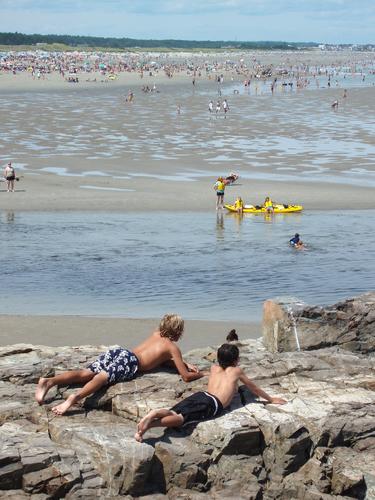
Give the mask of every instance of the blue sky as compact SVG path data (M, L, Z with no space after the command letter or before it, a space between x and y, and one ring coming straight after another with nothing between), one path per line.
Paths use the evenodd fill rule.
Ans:
M0 0L0 31L17 31L27 33L79 34L84 35L142 38L167 38L209 40L272 40L295 41L315 41L327 43L375 43L375 0L160 0Z

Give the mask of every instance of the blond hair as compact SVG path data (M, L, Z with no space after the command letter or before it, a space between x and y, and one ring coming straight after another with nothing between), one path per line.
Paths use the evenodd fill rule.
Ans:
M179 315L175 314L165 314L161 320L159 325L159 329L161 337L166 337L173 341L179 340L183 333L184 329L184 321Z

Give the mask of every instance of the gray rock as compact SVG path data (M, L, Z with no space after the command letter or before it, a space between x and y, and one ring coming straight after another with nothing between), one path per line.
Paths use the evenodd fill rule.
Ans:
M375 292L370 292L326 308L308 306L297 299L288 297L274 299L266 301L264 305L263 324L263 337L266 348L273 352L316 349L336 345L353 352L369 353L375 351Z
M171 406L192 393L206 388L206 378L185 385L176 373L166 369L145 374L131 382L114 385L90 397L66 416L56 417L50 410L52 405L73 391L73 386L50 391L46 404L41 407L34 403L33 396L39 376L85 366L106 348L89 346L56 348L21 344L0 348L0 497L26 499L66 498L70 499L119 498L253 499L324 499L375 498L375 359L372 354L374 318L373 293L326 308L308 307L294 300L292 310L303 350L296 351L288 301L273 301L266 304L264 341L273 352L267 351L260 340L240 340L241 364L247 374L269 393L287 398L289 404L282 406L264 404L242 387L228 409L218 418L179 430L151 429L142 445L133 439L137 421L151 409ZM186 354L187 360L207 369L216 357L216 348L210 347Z

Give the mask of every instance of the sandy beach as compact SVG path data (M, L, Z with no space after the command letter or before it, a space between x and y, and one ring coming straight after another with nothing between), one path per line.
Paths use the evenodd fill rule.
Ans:
M216 83L203 78L192 91L191 76L179 75L172 79L158 74L149 81L156 83L159 94L145 95L140 88L146 83L135 74L120 74L118 81L101 84L85 83L74 86L53 75L44 81L33 81L28 74L0 75L0 88L3 93L0 114L4 138L0 145L2 166L11 160L20 179L16 184L16 193L8 195L5 183L0 183L0 210L47 210L158 211L211 210L215 204L215 194L212 187L217 177L236 170L240 175L239 183L227 189L226 200L232 203L238 194L248 203L261 204L267 194L280 203L301 204L307 209L374 209L373 149L371 117L374 113L375 87L350 88L347 99L341 99L344 87L302 90L298 92L270 95L269 82L259 84L259 95L246 95L239 81L226 80L222 92L229 101L230 109L227 119L210 117L207 111L208 101L217 99ZM125 103L125 97L130 87L136 96L133 103ZM339 96L340 102L338 113L331 110L331 102ZM241 95L232 94L235 88L240 89ZM181 107L181 114L177 115L177 106Z
M98 318L94 317L68 316L20 316L0 315L0 328L2 333L0 339L0 346L21 343L30 343L36 345L62 346L71 345L101 345L105 346L116 345L132 348L149 335L158 325L159 319ZM190 320L185 322L185 332L179 343L181 350L185 351L210 345L216 346L224 342L227 334L231 329L235 328L240 339L251 338L259 338L262 334L261 325L257 323L250 323L215 321L198 321Z
M68 177L62 177L47 173L38 176L25 173L16 187L16 192L10 195L6 193L5 184L0 184L0 209L5 212L22 211L53 211L57 210L104 211L201 211L215 210L215 200L213 186L215 179L213 175L188 184L177 181L166 181L153 178L137 178L122 180L104 178L100 176L83 179L78 182ZM375 209L374 188L345 185L337 185L298 181L283 182L240 179L237 185L227 188L226 198L227 202L234 202L238 192L247 203L262 203L266 195L271 193L272 198L280 202L292 204L302 204L306 210L359 209Z

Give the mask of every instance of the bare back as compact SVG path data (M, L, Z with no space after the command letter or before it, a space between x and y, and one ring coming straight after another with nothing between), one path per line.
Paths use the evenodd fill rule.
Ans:
M207 391L218 398L222 404L224 408L229 405L238 388L238 381L241 373L242 373L241 369L235 366L231 366L224 369L218 365L214 365L211 367Z
M177 348L173 342L169 339L161 336L159 331L155 331L152 335L134 349L133 350L139 361L139 371L142 372L151 370L172 359L173 357L173 350Z

